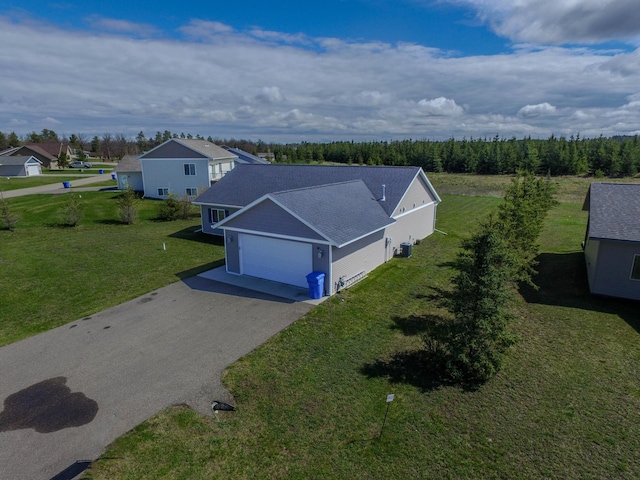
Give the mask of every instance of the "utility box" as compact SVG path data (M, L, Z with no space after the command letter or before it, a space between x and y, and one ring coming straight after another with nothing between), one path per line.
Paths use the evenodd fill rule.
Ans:
M407 258L411 257L412 253L412 244L408 242L403 242L405 243L401 243L401 256Z
M312 272L306 276L308 282L309 288L309 295L311 299L321 299L324 295L324 285L325 273L321 272Z

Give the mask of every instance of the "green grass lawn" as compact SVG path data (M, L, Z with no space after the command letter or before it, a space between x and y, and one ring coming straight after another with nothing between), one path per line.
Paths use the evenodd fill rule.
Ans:
M199 216L174 222L159 222L154 220L160 201L142 200L140 211L140 223L131 226L120 224L116 204L117 192L82 192L80 200L83 206L84 218L78 227L72 228L60 226L60 210L66 199L66 195L34 195L7 199L11 209L21 217L15 231L0 230L0 346L100 311L216 265L222 264L223 247L215 244L213 237L194 232L200 225Z
M23 177L0 177L0 192L5 191L13 190L57 183L61 183L64 181L69 181L73 179L73 176L65 177L57 177L42 175L37 176Z
M550 213L542 240L537 290L523 288L515 306L519 316L512 326L520 341L510 350L505 368L487 384L474 391L434 383L419 369L420 334L429 315L443 314L432 295L449 287L454 272L450 264L459 249L459 243L500 200L496 198L445 194L439 207L437 227L448 235L435 233L413 249L413 257L392 259L351 289L336 295L227 369L223 381L232 394L238 411L215 418L198 414L183 405L158 414L115 442L87 474L92 479L159 478L288 478L356 478L361 479L450 478L640 478L640 325L638 303L588 296L581 245L588 215L581 210L584 193L571 184L563 195L577 197L577 202L564 202ZM466 178L462 193L486 189ZM394 393L382 437L381 428L389 394ZM434 176L436 188L445 183Z

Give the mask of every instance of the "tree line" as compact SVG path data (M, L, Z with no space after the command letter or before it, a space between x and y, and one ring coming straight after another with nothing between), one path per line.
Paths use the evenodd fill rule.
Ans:
M553 176L590 174L599 177L635 176L640 170L640 141L638 136L583 138L578 135L567 138L551 135L548 139L516 138L502 138L497 135L492 138L449 139L444 141L424 140L373 141L366 142L342 141L320 143L307 142L284 144L230 138L225 139L208 136L206 140L216 144L239 148L253 154L264 152L272 154L275 163L321 163L326 162L364 165L419 166L428 172L437 172L483 174L515 174L518 170ZM89 137L80 133L61 138L52 130L44 129L39 133L33 132L21 138L13 132L8 134L0 132L0 150L29 143L38 143L50 141L68 141L74 149L108 160L116 160L127 154L138 155L155 147L172 138L195 139L206 139L202 136L173 132L166 130L147 137L142 131L133 139L117 134L106 133L101 136Z

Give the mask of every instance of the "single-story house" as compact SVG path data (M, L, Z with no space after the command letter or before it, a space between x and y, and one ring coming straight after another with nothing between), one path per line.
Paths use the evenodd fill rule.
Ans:
M31 143L25 144L25 146L30 147L36 147L44 151L57 159L60 158L61 154L65 153L68 161L72 161L73 153L72 149L68 141L45 141L47 142Z
M57 166L57 157L50 154L38 146L38 144L33 144L29 146L26 145L17 147L13 147L0 152L0 156L27 156L25 157L33 156L40 162L43 167L50 168Z
M240 149L226 146L221 146L226 150L234 154L238 157L235 164L269 164L270 162L264 158L259 157Z
M238 156L208 141L196 139L171 139L137 157L141 164L144 197L164 199L173 194L179 196L195 196L234 168Z
M0 176L8 177L15 176L33 176L42 174L42 163L33 156L18 156L6 155L4 156L0 156Z
M584 243L584 249L590 293L596 294L640 300L640 184L591 183L582 209L589 212L588 223Z
M141 163L134 155L126 154L117 164L113 171L117 176L118 188L122 190L130 187L135 191L143 192L144 188Z
M227 273L247 275L301 287L307 286L307 273L324 272L324 294L330 295L362 279L371 271L398 253L410 251L410 246L431 234L435 230L436 208L441 199L420 167L273 165L246 164L238 166L194 201L201 209L203 233L224 236Z

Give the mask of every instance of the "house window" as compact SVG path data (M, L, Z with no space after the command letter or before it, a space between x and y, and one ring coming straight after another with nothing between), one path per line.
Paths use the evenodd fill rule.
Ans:
M158 196L168 196L169 194L169 189L167 188L157 188Z
M195 164L184 164L184 174L187 176L192 176L196 175L195 166Z
M640 254L635 254L634 257L630 278L633 280L640 280Z
M197 189L192 187L192 188L187 187L186 190L186 195L189 196L196 196L197 194Z
M217 223L221 221L229 215L229 211L228 210L218 209L209 209L209 219L211 224L213 224Z

